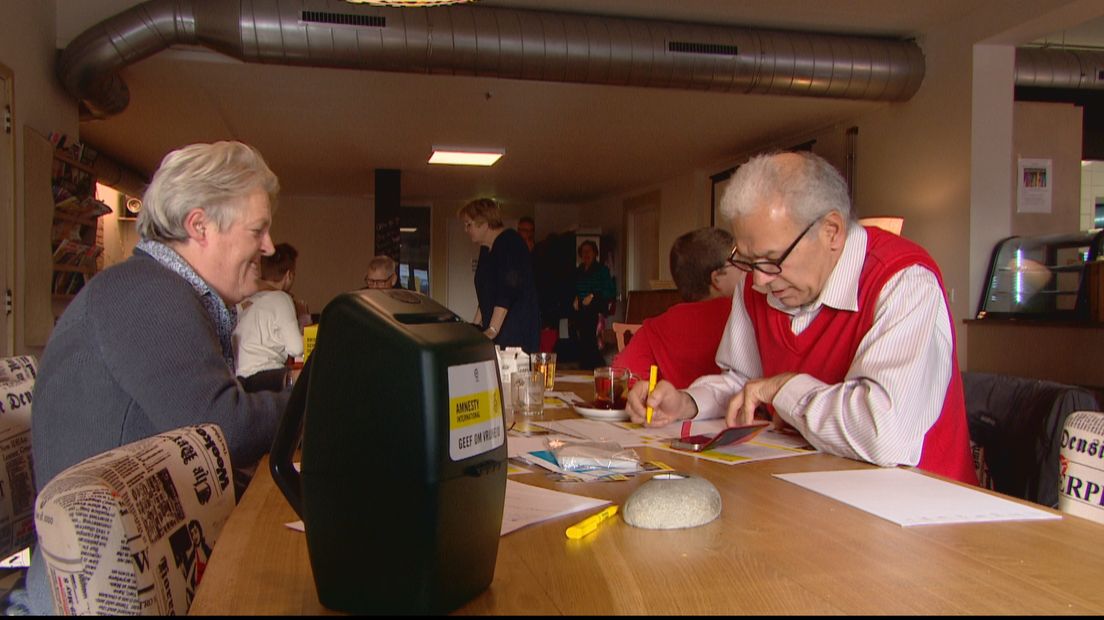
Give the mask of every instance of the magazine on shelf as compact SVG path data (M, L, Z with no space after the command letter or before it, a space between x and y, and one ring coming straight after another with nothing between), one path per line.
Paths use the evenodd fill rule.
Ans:
M110 207L104 203L92 197L87 197L83 199L77 199L74 195L55 203L55 212L64 213L70 216L82 219L93 220L103 215L112 211Z
M97 259L103 250L102 246L85 244L69 239L62 239L54 251L53 258L54 264L88 268L95 267Z

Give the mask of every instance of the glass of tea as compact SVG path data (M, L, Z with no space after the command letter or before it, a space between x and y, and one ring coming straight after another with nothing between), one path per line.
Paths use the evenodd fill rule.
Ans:
M621 410L625 409L627 401L626 397L631 375L631 371L626 367L596 367L593 372L595 389L595 407L601 409L614 409Z

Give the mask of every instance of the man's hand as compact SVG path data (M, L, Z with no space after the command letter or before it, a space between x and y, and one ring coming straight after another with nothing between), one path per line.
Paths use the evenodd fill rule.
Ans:
M627 408L632 421L641 424L646 424L646 406L652 404L653 412L650 427L663 426L673 422L694 417L697 413L697 406L689 395L675 388L669 381L659 381L651 395L648 395L648 381L637 381L627 394Z
M748 425L753 421L756 409L761 406L770 405L777 394L786 382L797 374L792 372L780 374L769 378L754 379L747 381L743 389L734 396L728 406L725 418L727 427Z

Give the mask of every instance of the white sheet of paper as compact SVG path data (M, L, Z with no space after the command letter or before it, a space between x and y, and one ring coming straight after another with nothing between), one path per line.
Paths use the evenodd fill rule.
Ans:
M502 536L524 527L543 521L586 510L592 510L610 504L607 500L596 499L547 489L513 481L507 479L506 496L501 532Z
M896 468L883 469L773 474L777 477L903 526L1020 520L1059 519L1059 515L912 471Z
M566 419L562 420L534 422L535 424L547 429L552 432L591 441L610 441L618 443L626 447L644 445L648 442L643 441L637 431L628 427L635 426L627 422L614 422L584 419Z

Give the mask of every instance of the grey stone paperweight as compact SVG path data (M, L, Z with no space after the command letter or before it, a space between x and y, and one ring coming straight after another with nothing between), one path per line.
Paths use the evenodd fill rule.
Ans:
M657 474L633 492L624 504L623 519L629 525L645 529L678 529L695 527L709 523L718 517L721 511L721 497L715 486L706 479L677 473Z

